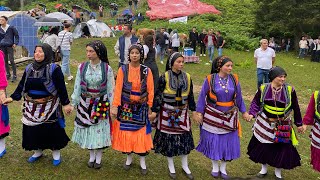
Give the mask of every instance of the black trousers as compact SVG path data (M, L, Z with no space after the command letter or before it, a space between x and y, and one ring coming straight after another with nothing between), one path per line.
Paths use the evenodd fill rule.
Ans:
M5 56L5 65L7 76L11 76L10 71L9 62L9 60L12 67L13 75L15 78L16 76L16 65L14 61L14 51L13 47L1 47L0 49L2 50Z
M206 48L205 44L202 44L201 42L200 47L200 54L206 54Z

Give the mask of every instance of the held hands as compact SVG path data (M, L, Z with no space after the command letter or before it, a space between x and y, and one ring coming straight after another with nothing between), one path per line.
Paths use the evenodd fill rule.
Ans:
M150 112L152 113L148 115L150 121L153 122L154 122L155 118L156 120L157 113L155 112Z
M192 113L192 119L198 124L202 124L203 120L203 115L201 113L194 111Z
M110 113L111 114L111 118L114 119L117 117L118 109L116 106L112 106Z
M69 104L63 107L65 112L68 116L71 114L74 109L75 108L71 105Z
M1 104L7 104L13 102L13 100L10 96L9 98L5 98L4 100L0 100L2 103L0 103Z
M244 112L242 115L243 120L244 119L248 122L250 122L253 117L253 115L249 115L249 113L248 112Z
M305 133L306 129L307 129L307 125L303 124L305 125L303 125L299 127L298 128L298 132L302 134Z
M5 92L0 92L0 105L3 104L4 100L5 102L6 97Z

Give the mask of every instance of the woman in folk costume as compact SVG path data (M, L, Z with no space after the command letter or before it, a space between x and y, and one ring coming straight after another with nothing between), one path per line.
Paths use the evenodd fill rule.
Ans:
M282 179L281 173L281 169L292 169L300 165L300 157L294 145L296 145L297 141L293 127L291 113L292 109L294 112L294 123L298 128L299 133L303 132L302 121L301 115L296 92L292 86L285 83L285 80L287 75L284 69L280 67L273 67L269 73L269 79L271 83L268 83L261 85L251 103L249 114L251 118L255 116L256 120L253 126L253 135L249 143L247 153L252 161L263 164L261 170L257 175L257 177L262 178L267 175L267 164L275 168L275 179Z
M86 54L89 61L80 64L78 70L73 93L71 97L72 99L72 106L77 108L77 114L75 120L75 126L72 141L80 145L80 148L89 149L90 154L90 158L88 162L88 167L97 169L101 168L101 162L103 150L111 145L111 127L110 106L113 100L114 77L112 68L108 65L109 63L107 55L107 50L104 44L99 39L86 45Z
M22 78L18 86L10 98L6 98L6 102L18 101L22 98L24 99L23 106L23 114L22 118L23 128L22 136L23 134L22 146L24 149L29 151L34 150L34 154L28 159L28 163L33 163L38 160L43 156L43 150L48 149L52 149L53 163L54 166L58 166L61 162L60 149L64 148L68 143L69 139L65 131L64 116L62 110L62 105L67 113L71 107L63 76L60 66L53 63L51 63L53 58L52 49L49 44L40 44L35 47L34 56L34 61L26 67Z
M315 91L312 95L305 115L303 119L303 133L306 130L308 125L312 126L311 135L310 134L311 140L311 163L313 167L315 170L320 172L320 95L319 91Z
M233 63L229 57L225 56L219 56L213 61L212 65L211 74L207 76L204 82L198 99L197 108L198 116L194 119L200 123L201 123L200 130L200 140L196 150L200 152L210 159L211 159L213 166L211 175L216 178L220 177L226 179L230 178L227 174L226 169L227 162L236 159L240 157L240 141L239 136L241 136L241 128L238 115L240 110L244 119L248 120L249 115L246 111L246 108L242 96L240 83L239 83L237 74L231 74ZM219 168L219 160L221 162Z
M157 128L154 139L155 152L167 157L168 162L169 174L172 179L176 179L176 173L173 158L175 156L181 156L182 168L189 179L194 179L188 166L188 155L194 148L194 143L191 130L191 125L188 110L195 112L196 108L193 92L193 86L190 74L183 71L184 59L180 53L174 51L168 58L166 66L166 71L160 78L158 82L158 88L155 94L155 97L152 109L152 118L154 118L158 112Z
M5 137L9 135L10 127L9 122L8 109L7 105L4 104L4 102L6 98L6 88L8 84L6 76L6 73L4 61L4 54L0 49L0 158L1 158L6 154Z
M116 81L116 85L113 104L111 111L112 116L116 116L116 118L113 122L112 135L112 148L127 154L127 159L124 165L124 170L129 170L132 162L132 153L138 154L140 157L141 172L144 176L147 172L145 158L148 153L153 147L151 132L151 125L149 119L149 115L151 115L151 107L153 102L154 92L154 87L152 73L150 69L142 64L144 56L143 47L141 44L133 44L129 49L129 58L130 63L128 65L124 65L119 68Z

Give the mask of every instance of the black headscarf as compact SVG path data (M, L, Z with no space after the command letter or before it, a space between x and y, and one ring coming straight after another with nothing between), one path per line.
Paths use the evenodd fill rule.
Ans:
M86 45L86 47L88 46L92 47L101 61L106 63L109 64L107 52L107 49L103 42L99 40L94 40L96 41L93 41Z
M178 52L173 52L173 53L169 55L167 60L166 67L166 71L171 70L174 63L179 57L184 57Z
M130 53L133 49L137 49L140 53L140 64L143 64L144 60L144 49L142 44L138 43L134 44L133 44L129 47L128 52L128 61L131 62L130 57Z
M271 69L268 75L270 83L271 82L275 79L275 78L283 75L287 76L287 74L284 69L278 66L276 66L272 68Z
M232 61L229 57L225 56L220 56L216 58L215 58L213 62L212 63L211 74L215 73L219 73L222 66L228 62L232 62Z
M33 65L33 69L36 70L38 70L44 67L48 64L50 64L53 60L53 53L52 48L49 44L43 43L44 44L39 44L35 46L35 51L37 47L41 47L44 53L44 60L40 62L39 62L34 59Z

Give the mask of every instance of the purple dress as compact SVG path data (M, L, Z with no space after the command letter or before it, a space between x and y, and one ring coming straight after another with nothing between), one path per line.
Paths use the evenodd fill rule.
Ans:
M200 152L210 159L213 160L220 160L229 161L240 157L240 140L238 134L238 130L227 132L219 128L215 128L215 133L210 132L204 129L200 125L200 137L199 144L195 149ZM234 84L232 83L230 75L225 79L222 79L224 85L228 82L227 86L228 92L226 93L219 83L220 79L218 74L215 79L215 89L217 98L219 102L228 102L233 100L233 96L235 89ZM206 97L210 89L207 77L203 84L198 100L197 107L196 111L204 114L205 110L206 102ZM238 83L237 87L236 105L241 113L246 112L246 108L242 96L240 83ZM225 112L231 109L233 106L227 107L217 106L215 108L221 111Z
M267 164L274 167L279 168L288 169L292 169L297 166L300 166L300 157L295 147L290 143L263 143L259 141L255 135L253 135L250 141L248 146L248 150L247 155L248 153L250 159L256 163ZM266 105L273 106L275 105L280 108L284 108L286 100L284 93L285 93L284 88L275 96L276 101L273 100L272 95L272 88L270 85L269 89L266 89L266 94L264 102ZM291 100L291 108L294 112L294 123L297 127L302 126L302 119L298 102L297 96L295 91L292 87ZM256 117L260 110L260 102L261 92L260 88L259 88L252 102L250 107L249 114ZM277 116L269 113L263 109L263 113L269 118L277 118ZM280 119L285 115L278 115Z

